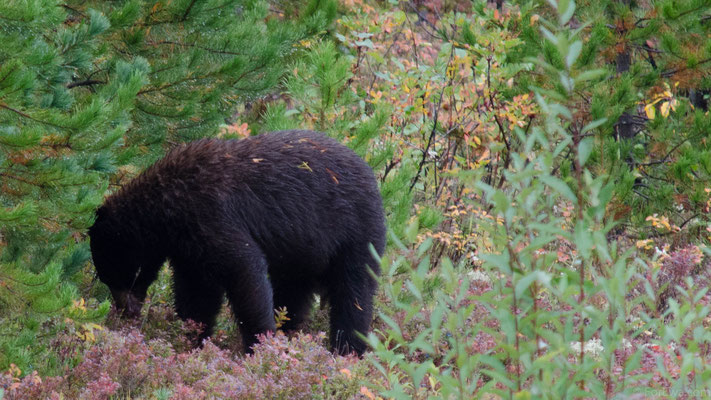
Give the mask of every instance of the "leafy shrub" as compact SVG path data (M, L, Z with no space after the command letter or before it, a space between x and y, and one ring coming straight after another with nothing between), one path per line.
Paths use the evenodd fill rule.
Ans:
M203 399L221 398L238 399L292 399L351 398L359 391L358 377L365 372L364 365L355 358L335 356L321 345L324 337L303 334L291 339L280 333L263 337L252 355L236 359L230 351L221 349L208 341L202 348L186 353L177 353L167 341L160 339L145 340L142 334L135 330L121 332L105 331L97 333L97 342L83 353L81 362L60 377L40 378L35 372L20 378L20 371L0 374L0 387L10 399L67 398L77 399L140 398Z
M537 16L546 46L553 51L527 60L531 67L536 66L540 84L531 86L540 118L530 129L515 126L506 146L512 145L498 179L489 178L490 168L452 175L463 187L461 201L477 211L466 216L477 232L459 240L475 253L454 264L445 259L430 259L431 241L408 236L408 245L396 249L397 256L385 260L383 283L386 298L379 328L368 337L374 350L370 359L385 384L376 388L383 396L401 399L418 398L605 398L639 396L692 396L708 393L709 355L711 337L706 328L709 311L707 289L696 284L688 276L702 263L698 248L679 248L662 261L656 288L642 277L648 270L648 259L628 241L610 241L615 223L607 212L615 187L605 174L589 169L594 144L593 133L606 121L582 119L577 91L595 83L607 72L584 69L576 62L582 51L581 30L569 27L576 5L571 1L549 1L555 11L549 19ZM662 295L669 300L665 318L656 318L655 299ZM645 290L630 297L630 288L642 285ZM489 145L492 154L498 150Z

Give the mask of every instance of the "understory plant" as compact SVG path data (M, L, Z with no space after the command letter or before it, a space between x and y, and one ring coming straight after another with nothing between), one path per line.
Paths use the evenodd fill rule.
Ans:
M355 357L341 357L332 355L321 343L324 338L318 335L299 335L291 340L281 333L262 337L253 355L236 359L230 350L221 349L208 341L202 348L187 352L177 352L165 339L147 339L138 330L112 331L98 331L95 344L84 348L75 336L58 336L54 349L59 353L77 353L80 357L76 365L60 376L52 377L40 377L36 371L25 376L16 368L0 375L0 399L4 391L6 398L19 400L44 399L95 399L118 398L149 399L309 399L352 398L359 390L358 378L366 369Z
M606 120L590 120L577 110L579 93L605 79L608 71L580 68L576 62L584 46L581 36L585 23L573 29L574 1L548 1L554 10L548 19L540 18L540 29L549 51L545 57L528 58L524 61L540 75L540 83L530 86L538 109L537 123L528 129L516 128L507 143L513 149L500 181L485 180L486 169L458 176L465 187L464 201L479 209L468 218L474 230L475 255L454 264L446 259L432 259L428 253L433 241L404 238L396 257L385 260L383 283L386 300L381 316L382 328L368 336L374 349L370 359L385 384L375 389L387 398L473 398L493 395L497 398L616 398L640 395L647 397L703 397L710 389L707 350L711 337L705 328L709 307L703 299L708 290L681 279L667 279L661 287L654 287L661 265L679 269L661 256L638 251L633 240L609 240L616 224L606 211L614 190L606 175L592 172L587 166L596 141L595 132ZM677 293L661 311L656 299L671 283ZM683 265L697 265L691 260Z

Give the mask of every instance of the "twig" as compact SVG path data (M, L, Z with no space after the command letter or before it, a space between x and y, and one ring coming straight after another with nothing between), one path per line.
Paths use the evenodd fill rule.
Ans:
M422 159L419 164L417 172L409 189L410 192L414 187L419 179L423 167L426 161L429 150L430 147L435 138L438 120L439 112L443 100L444 94L445 89L451 85L453 78L450 78L448 82L442 89L439 96L438 103L434 111L433 126L427 143L425 148L423 152ZM454 51L454 47L452 45L448 62L445 68L445 75L453 59Z
M688 139L684 139L679 143L672 148L662 159L648 162L646 163L640 163L636 165L643 166L649 166L653 165L662 164L668 162L669 160L670 155L683 144L688 141Z
M668 78L679 72L689 69L689 67L685 65L685 66L680 67L665 71L660 74L660 76L664 78ZM695 66L698 66L711 62L711 58L707 58L707 59L702 60L695 64Z
M241 53L233 52L223 50L219 50L196 44L192 43L184 43L172 41L147 41L146 44L155 46L160 45L173 45L181 47L193 47L208 51L209 52L214 54L235 55L241 56L245 54Z
M417 14L418 18L422 21L436 33L440 35L440 36L430 32L425 28L425 32L431 36L436 38L439 37L445 41L449 41L449 39L445 32L439 29L427 19L427 17L422 14L412 2L408 2L406 3L413 12Z
M103 84L107 83L104 81L87 79L89 80L87 80L75 82L68 83L66 87L69 89L71 89L75 87L86 86L91 86L97 84Z
M19 115L30 120L50 126L63 129L69 129L71 128L67 127L59 125L49 122L37 119L23 112L5 105L7 104L0 103L0 108L6 109Z
M192 0L192 1L185 11L182 17L181 21L186 21L189 14L191 10L195 4L197 0Z

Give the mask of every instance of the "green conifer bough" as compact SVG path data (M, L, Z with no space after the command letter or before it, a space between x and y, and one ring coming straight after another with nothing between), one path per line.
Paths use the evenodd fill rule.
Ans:
M300 8L300 15L284 15L260 0L87 1L29 0L0 1L0 202L0 371L15 362L23 371L50 366L52 362L41 355L44 348L36 342L37 333L44 329L39 322L51 316L71 316L74 320L91 319L106 313L108 303L87 312L78 312L71 302L79 297L75 281L88 280L77 273L91 257L82 236L108 188L110 180L126 164L140 168L158 157L170 144L216 134L237 103L267 93L281 80L285 66L303 39L322 31L335 15L335 2L314 0Z

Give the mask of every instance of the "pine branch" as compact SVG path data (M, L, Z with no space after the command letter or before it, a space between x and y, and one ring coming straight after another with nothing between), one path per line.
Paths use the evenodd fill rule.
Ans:
M192 0L192 1L187 8L184 13L182 17L181 21L186 21L189 14L191 10L195 4L197 0Z
M43 124L57 128L64 129L69 129L71 128L59 125L49 122L37 119L23 112L13 108L3 103L0 103L0 108L2 108L15 113L27 119Z
M213 49L205 46L197 45L199 44L176 42L178 41L146 41L147 44L156 46L161 45L173 45L183 47L193 47L198 48L202 50L205 50L213 54L219 54L240 56L244 56L244 53L233 52L222 50Z
M107 83L105 81L95 80L88 79L90 80L78 81L69 83L66 87L69 89L71 89L75 87L86 86L92 86L98 84L105 84Z

